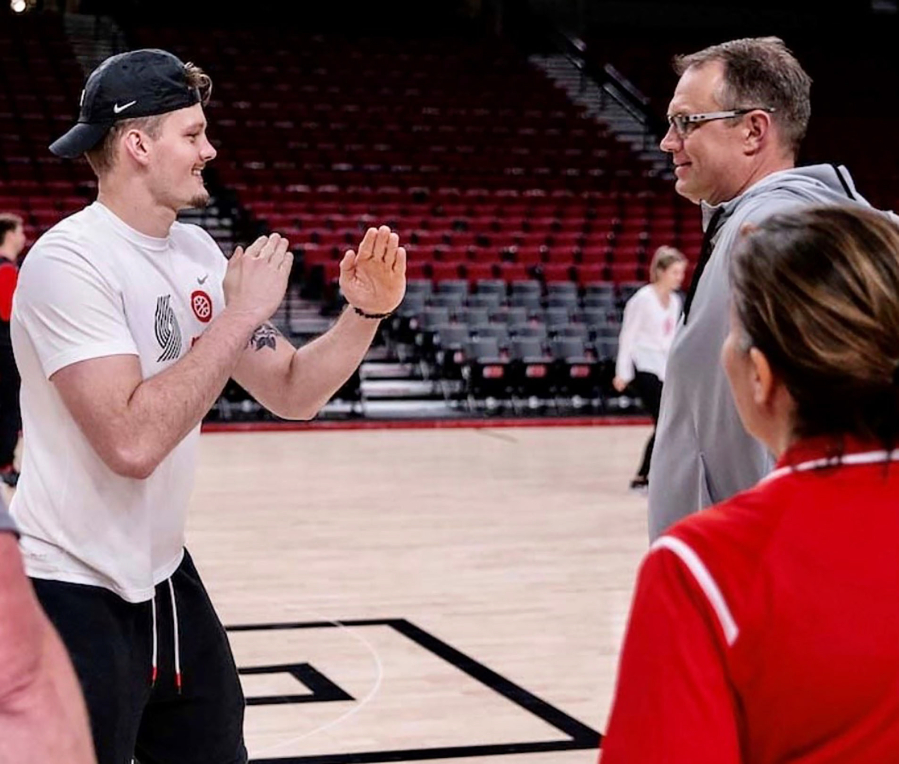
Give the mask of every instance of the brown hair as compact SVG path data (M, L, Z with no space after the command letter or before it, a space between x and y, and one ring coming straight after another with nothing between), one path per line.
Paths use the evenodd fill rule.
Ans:
M92 149L84 154L94 173L99 177L113 168L115 162L118 139L123 133L133 129L141 130L154 139L158 138L167 113L122 120L113 124L101 141ZM189 61L185 66L185 76L188 87L199 90L200 102L204 107L208 102L212 91L212 80L204 71Z
M772 119L782 132L786 146L796 155L806 133L811 112L810 99L811 79L782 40L776 37L738 39L709 47L692 54L676 56L673 63L675 71L680 77L689 67L699 67L714 61L722 62L724 69L724 91L716 95L723 109L762 107L772 108Z
M862 208L817 208L771 217L745 236L731 264L735 315L747 336L746 343L762 351L796 403L794 433L801 437L848 434L876 439L891 448L899 435L899 248L899 229L885 214Z
M680 262L686 263L687 259L683 253L675 247L669 246L660 246L655 252L651 261L649 270L651 282L655 282L661 274L674 264Z
M0 215L0 245L5 244L6 237L9 233L24 225L24 219L15 213L3 212Z

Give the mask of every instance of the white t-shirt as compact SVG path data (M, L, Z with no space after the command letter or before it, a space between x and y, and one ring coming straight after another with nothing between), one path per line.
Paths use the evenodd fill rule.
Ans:
M146 480L118 476L99 457L67 409L50 378L59 369L86 359L123 354L139 356L144 380L174 364L225 307L222 286L227 261L212 238L200 228L175 222L167 238L148 237L129 227L98 201L48 230L31 249L20 272L11 321L13 348L22 379L23 465L11 511L19 527L26 570L29 576L106 587L132 603L152 599L155 585L171 576L183 557L186 512L193 484L200 425L179 443Z
M663 306L653 285L646 285L638 290L625 305L623 320L619 338L619 346L615 374L627 383L635 377L634 369L655 374L660 380L664 380L668 354L673 340L682 305L680 296L675 293L671 293L667 308Z

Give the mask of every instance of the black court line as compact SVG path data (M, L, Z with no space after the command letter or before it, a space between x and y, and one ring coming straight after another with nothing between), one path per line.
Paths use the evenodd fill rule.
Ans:
M247 706L302 703L317 703L355 700L352 696L327 677L322 674L307 662L301 664L286 664L267 666L258 666L238 669L239 675L260 675L280 673L288 673L309 689L310 693L273 696L252 696L246 698Z
M264 631L374 626L390 627L429 652L442 659L470 677L563 733L568 739L551 741L525 741L503 744L460 746L287 757L281 758L252 759L250 764L378 764L382 762L399 762L575 750L598 750L602 738L601 734L427 632L404 619L372 619L335 622L306 622L226 626L228 632Z

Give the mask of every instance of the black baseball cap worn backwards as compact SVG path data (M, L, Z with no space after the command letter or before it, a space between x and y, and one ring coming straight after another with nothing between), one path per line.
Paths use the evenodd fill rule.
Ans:
M82 92L78 123L50 145L50 151L55 155L66 158L76 158L97 145L114 123L121 120L161 114L192 106L202 100L197 89L187 86L185 64L171 53L157 49L141 49L115 55L106 59L90 74Z

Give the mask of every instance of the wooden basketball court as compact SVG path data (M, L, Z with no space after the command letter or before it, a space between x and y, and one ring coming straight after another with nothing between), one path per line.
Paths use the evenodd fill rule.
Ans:
M596 761L595 737L605 726L615 678L616 663L638 564L647 547L645 499L626 490L650 428L642 426L204 433L187 541L230 636L248 700L246 732L252 761L287 764L459 759L478 764L583 764Z

